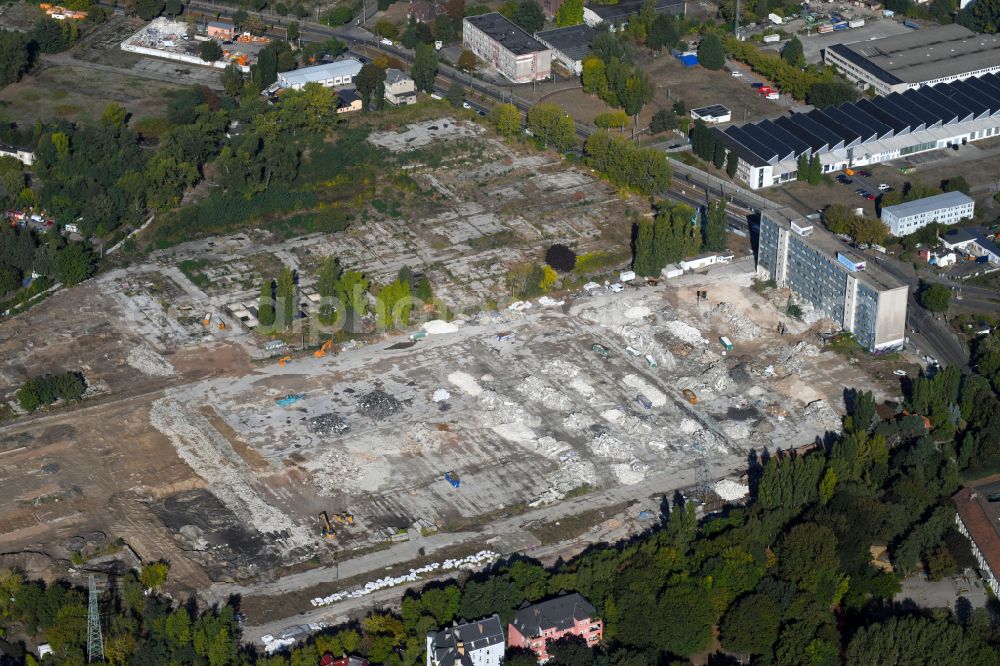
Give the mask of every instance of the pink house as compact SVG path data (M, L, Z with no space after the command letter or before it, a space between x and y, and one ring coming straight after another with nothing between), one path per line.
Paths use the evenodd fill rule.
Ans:
M519 610L508 627L508 646L530 649L538 656L539 663L543 663L549 659L547 644L568 635L574 635L583 638L589 647L593 647L601 641L603 633L603 621L595 616L595 608L577 592L526 607Z

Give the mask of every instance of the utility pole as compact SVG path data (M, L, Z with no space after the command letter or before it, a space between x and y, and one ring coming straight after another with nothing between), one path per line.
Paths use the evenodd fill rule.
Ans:
M103 641L101 632L96 581L95 577L92 573L89 577L88 631L88 662L100 661L104 661L104 652Z

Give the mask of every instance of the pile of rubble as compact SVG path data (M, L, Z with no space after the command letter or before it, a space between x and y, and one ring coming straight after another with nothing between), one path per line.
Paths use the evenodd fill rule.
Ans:
M349 430L349 424L343 417L335 413L326 413L308 419L307 426L310 432L323 436L341 435Z
M761 328L747 316L729 303L721 302L707 313L706 318L717 328L726 331L726 335L735 341L742 342L752 341L760 337L763 332Z
M159 354L152 349L145 345L139 345L131 350L126 359L127 364L148 376L159 377L168 377L175 375L175 370L173 366Z
M399 400L379 389L375 389L361 397L358 402L358 408L361 413L375 420L383 420L400 411L402 406Z
M679 320L665 321L663 326L671 336L681 341L690 345L707 345L708 341L704 338L698 329L685 322Z

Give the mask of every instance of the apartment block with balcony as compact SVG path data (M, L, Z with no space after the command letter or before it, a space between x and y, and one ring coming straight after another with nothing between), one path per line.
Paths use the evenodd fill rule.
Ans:
M761 217L757 263L759 272L774 280L779 287L787 287L854 336L858 343L872 352L900 347L905 341L905 329L908 288L869 262L855 250L828 232L797 216L792 209L766 210Z

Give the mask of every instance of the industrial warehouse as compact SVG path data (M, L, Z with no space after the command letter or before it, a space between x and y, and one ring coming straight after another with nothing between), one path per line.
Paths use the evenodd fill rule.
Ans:
M800 156L818 156L825 174L846 168L881 163L932 150L953 147L1000 134L1000 75L988 74L981 77L924 87L811 111L720 129L712 129L716 137L738 157L737 176L754 190L795 180Z
M834 66L857 84L883 95L970 78L1000 71L1000 38L995 35L977 34L960 25L953 24L870 41L831 45L824 53L825 64Z

